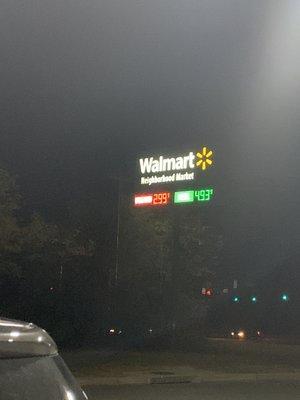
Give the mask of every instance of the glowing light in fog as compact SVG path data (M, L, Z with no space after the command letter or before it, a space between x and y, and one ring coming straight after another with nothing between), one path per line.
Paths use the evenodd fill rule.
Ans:
M69 391L71 390L66 390L66 400L75 400L75 396L74 396L73 392Z
M84 391L82 389L82 392L86 400L87 399L88 400L88 397Z

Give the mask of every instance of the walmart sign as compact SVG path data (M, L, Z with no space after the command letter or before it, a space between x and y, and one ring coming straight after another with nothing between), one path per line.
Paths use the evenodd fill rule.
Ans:
M169 183L181 181L193 181L195 178L195 169L198 168L203 171L212 166L213 164L213 151L204 146L201 151L195 152L192 151L186 154L177 156L175 157L167 158L163 156L156 157L148 157L139 159L140 175L140 181L141 185L150 185L160 183Z

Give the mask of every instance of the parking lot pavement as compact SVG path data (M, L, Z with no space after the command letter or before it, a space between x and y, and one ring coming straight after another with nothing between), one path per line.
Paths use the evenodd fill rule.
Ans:
M89 400L134 400L138 399L149 400L220 400L295 400L300 399L300 383L290 382L279 383L278 382L254 383L211 383L199 384L147 385L133 385L111 386L93 386L84 388L89 397Z

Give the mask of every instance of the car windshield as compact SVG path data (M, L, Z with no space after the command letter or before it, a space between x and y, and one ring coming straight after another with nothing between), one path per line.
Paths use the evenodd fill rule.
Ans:
M300 283L299 252L300 52L300 5L298 0L223 1L217 0L53 0L49 2L2 0L0 5L1 55L0 180L0 317L30 322L46 330L56 342L61 355L92 400L103 398L169 398L294 399L300 397ZM18 336L18 328L3 335L8 355Z

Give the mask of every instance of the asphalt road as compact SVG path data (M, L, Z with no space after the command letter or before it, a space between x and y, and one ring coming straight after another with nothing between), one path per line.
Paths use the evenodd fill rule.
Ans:
M290 383L268 382L266 383L236 383L184 384L162 385L143 385L99 386L89 387L83 388L91 400L135 400L139 399L148 400L239 400L295 400L300 399L300 383Z

